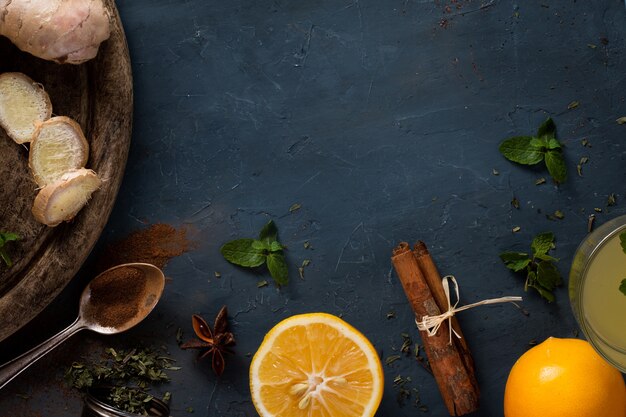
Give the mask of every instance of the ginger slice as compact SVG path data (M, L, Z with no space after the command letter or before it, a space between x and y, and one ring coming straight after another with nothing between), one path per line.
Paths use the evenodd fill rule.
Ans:
M102 182L94 171L84 168L64 173L57 181L47 185L39 191L36 197L32 208L32 212L36 220L46 225L54 227L64 221L71 221L76 215L86 204L89 200L93 192L99 188Z
M63 116L59 116L50 119L38 125L35 131L30 145L29 166L37 184L42 187L57 180L66 172L84 167L87 162L89 150L88 143L79 124L70 118Z
M18 144L30 142L37 124L50 118L52 111L52 105L48 95L40 84L36 83L25 74L14 72L0 74L0 124L11 138Z

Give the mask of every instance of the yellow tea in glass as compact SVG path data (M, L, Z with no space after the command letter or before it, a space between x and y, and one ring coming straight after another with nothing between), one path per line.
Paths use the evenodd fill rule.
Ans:
M626 295L620 289L621 282L626 279L626 255L621 244L620 234L626 233L626 216L621 216L606 223L588 235L579 246L575 254L569 278L569 295L574 314L587 339L601 355L621 371L626 373Z

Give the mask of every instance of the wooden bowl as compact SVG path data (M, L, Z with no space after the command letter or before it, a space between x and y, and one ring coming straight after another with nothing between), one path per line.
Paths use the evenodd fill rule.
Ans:
M96 171L103 180L103 187L95 192L91 200L72 222L50 228L35 221L30 210L38 189L28 168L28 148L14 143L0 127L0 231L16 232L21 237L20 241L8 243L7 249L14 264L10 268L0 263L0 340L5 339L33 318L56 297L77 272L100 236L110 214L123 177L131 138L133 99L130 57L121 21L113 0L105 0L112 17L111 37L102 44L97 58L80 65L60 65L39 59L20 51L4 38L0 37L0 72L17 71L24 73L43 85L50 96L53 107L53 115L68 115L80 124L90 144L90 152L87 167Z

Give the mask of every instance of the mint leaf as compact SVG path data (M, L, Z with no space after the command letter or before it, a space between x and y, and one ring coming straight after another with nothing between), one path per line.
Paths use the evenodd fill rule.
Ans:
M625 296L626 294L626 279L623 279L621 282L619 289Z
M548 255L539 253L534 256L537 259L545 261L554 262L558 262L559 260L559 259Z
M538 291L540 295L544 298L549 302L553 302L555 301L555 297L552 293L552 292L544 288L540 285L534 284L529 284L528 286Z
M562 279L558 270L554 264L548 261L543 261L538 264L537 269L537 282L544 288L550 291L554 290L556 287L562 283Z
M247 238L234 240L223 245L220 250L225 259L234 264L246 267L257 267L265 264L278 286L288 284L288 267L283 252L285 248L282 244L277 241L278 231L274 222L270 220L262 229L259 234L259 239L255 239Z
M622 232L619 236L620 240L620 244L624 253L626 253L626 232Z
M16 241L20 239L19 235L11 232L0 232L0 257L5 263L10 268L13 264L13 263L7 251L6 252L5 244L11 241Z
M559 141L558 140L554 138L550 138L548 141L547 145L548 149L552 149L550 150L557 149L561 149L561 145Z
M285 248L277 241L272 241L270 245L269 250L272 252L276 252L281 251Z
M260 249L255 249L253 246L256 241L255 239L237 239L239 240L234 240L223 245L220 250L221 253L227 261L240 266L249 267L256 267L262 265L265 261L267 255Z
M553 120L549 117L542 123L538 129L537 134L538 137L541 138L545 137L548 139L557 137L556 136L556 126Z
M513 137L505 140L500 144L499 149L503 156L509 160L518 163L528 165L533 165L541 162L544 157L544 152L540 146L530 144L534 137L526 136L519 136L517 137Z
M527 253L511 252L504 252L499 255L501 260L503 261L506 267L516 272L522 270L527 267L531 260Z
M538 235L534 238L531 244L531 248L535 257L539 254L542 255L547 254L550 249L552 249L554 240L554 234L551 232L546 232Z
M542 137L542 138L533 137L530 141L530 145L536 148L541 150L542 152L546 152L545 151L548 146L548 141L547 139Z
M278 252L272 252L267 256L266 261L267 266L271 276L278 285L286 285L288 282L288 270L285 258L283 254Z
M261 251L268 251L270 250L271 244L268 242L264 240L253 240L251 247L256 250Z
M537 164L543 160L549 172L556 184L565 182L567 176L566 165L562 152L562 145L556 138L556 126L553 119L549 118L539 126L536 137L530 136L518 136L507 139L500 144L499 150L508 160L522 164L529 165Z
M259 236L259 240L266 241L269 245L272 241L276 241L278 232L275 224L271 219L263 228L260 232Z
M565 182L567 175L565 162L563 156L561 152L556 150L550 150L545 153L545 163L548 170L554 181L558 183L562 183Z
M0 247L2 247L6 242L19 240L20 236L16 234L11 232L0 232Z

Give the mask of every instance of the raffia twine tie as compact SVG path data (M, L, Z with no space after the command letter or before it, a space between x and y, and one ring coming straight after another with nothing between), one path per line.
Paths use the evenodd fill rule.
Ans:
M448 307L448 311L436 316L423 316L421 321L415 320L417 326L420 331L426 331L429 337L436 335L443 322L448 320L449 334L449 343L452 343L452 332L460 339L462 337L453 329L451 321L452 317L458 312L482 305L510 302L514 304L517 301L522 301L522 297L516 296L509 296L485 300L462 306L463 307L457 307L460 300L459 289L458 284L454 276L448 275L442 278L442 284L447 301ZM452 306L450 296L450 290L449 281L452 281L456 295L456 302Z

